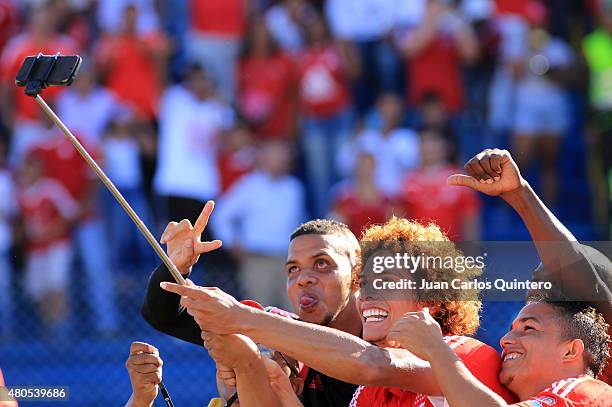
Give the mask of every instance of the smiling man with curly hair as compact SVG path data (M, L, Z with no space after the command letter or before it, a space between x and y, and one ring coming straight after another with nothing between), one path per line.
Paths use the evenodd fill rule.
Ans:
M445 287L445 282L451 287L450 281L468 282L481 274L482 270L474 265L462 268L460 273L451 265L462 264L457 260L464 255L435 224L424 225L406 219L394 217L384 224L372 226L364 231L361 241L361 267L358 277L360 290L357 306L362 317L363 339L384 348L399 348L399 343L388 340L388 334L396 322L406 313L419 311L427 307L442 329L446 344L459 357L478 380L504 399L511 401L513 397L499 382L498 375L501 365L501 359L493 348L468 336L475 333L479 325L479 313L481 306L477 290L447 289L421 289L420 281L426 281L431 286ZM388 386L359 386L350 405L351 407L370 406L429 406L444 405L444 397L434 394L425 394ZM376 257L386 259L399 259L404 261L387 263L392 267L374 271L371 265ZM376 289L374 283L376 279L383 280L388 286L415 287L401 290L387 289ZM418 259L414 264L408 259ZM416 283L411 286L407 281Z

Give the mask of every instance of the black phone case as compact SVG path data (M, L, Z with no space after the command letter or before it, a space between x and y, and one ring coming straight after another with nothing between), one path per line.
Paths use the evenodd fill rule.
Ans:
M15 83L19 86L25 86L28 82L39 81L45 84L43 87L50 86L67 86L72 83L77 73L82 59L77 55L66 56L42 55L40 56L31 56L26 58L17 75Z

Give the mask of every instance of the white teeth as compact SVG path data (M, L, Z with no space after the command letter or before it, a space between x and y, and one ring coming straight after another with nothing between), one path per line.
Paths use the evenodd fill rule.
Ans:
M509 360L513 360L518 358L522 356L521 354L517 353L509 353L504 357L504 361Z
M378 322L383 320L388 316L388 312L384 310L377 308L371 308L362 311L362 314L366 321L371 321Z

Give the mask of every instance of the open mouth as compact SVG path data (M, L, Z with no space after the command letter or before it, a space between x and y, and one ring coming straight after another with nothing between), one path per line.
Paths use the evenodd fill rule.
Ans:
M503 363L507 362L522 358L523 356L523 354L516 352L510 352L506 354L505 354L503 358Z
M315 296L307 294L305 294L299 297L299 305L300 309L305 310L311 309L320 301Z
M377 308L370 308L362 310L362 316L367 324L371 322L375 323L384 321L388 317L389 313L383 309Z

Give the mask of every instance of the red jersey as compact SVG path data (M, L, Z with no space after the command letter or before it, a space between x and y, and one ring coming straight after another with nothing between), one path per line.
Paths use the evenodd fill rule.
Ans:
M254 151L248 148L237 151L220 151L217 162L219 170L221 185L221 192L226 192L239 179L244 175L250 173L254 167Z
M97 58L100 64L107 67L105 86L114 91L119 98L134 109L139 116L145 119L154 119L157 114L157 107L162 91L162 82L157 69L155 53L164 53L167 46L164 35L156 33L152 33L142 36L124 35L107 36L102 39L99 45Z
M34 184L23 189L18 192L18 201L25 228L28 250L32 252L44 250L55 244L69 241L69 221L75 219L79 211L78 205L60 183L52 179L42 178ZM57 228L51 232L51 228Z
M605 383L587 376L581 376L566 379L555 382L549 387L535 396L527 400L512 405L512 406L529 407L542 407L546 406L565 407L612 407L612 388Z
M391 211L392 207L392 200L381 193L376 199L370 202L366 202L358 197L357 192L353 186L347 186L341 189L333 205L333 211L340 215L341 219L356 236L360 236L366 226L374 224L380 224L386 222Z
M190 0L191 12L191 24L194 29L201 32L236 37L240 37L244 31L247 13L246 0Z
M2 50L12 35L13 35L18 23L19 19L18 13L14 4L13 0L0 0L0 51Z
M347 107L349 96L346 75L338 51L331 45L307 48L298 58L299 81L301 105L308 115L318 117L326 117L337 113Z
M97 179L95 174L68 140L62 135L58 134L49 139L35 146L31 151L35 153L41 158L45 175L58 181L68 192L74 201L83 202L90 191L91 186L91 182ZM96 160L100 164L99 159L100 155L98 151L90 146L82 139L82 138L77 137L95 161ZM82 216L87 217L93 216L93 213L83 213Z
M68 37L60 35L56 35L44 42L39 43L30 35L25 33L11 39L6 46L0 59L0 68L2 80L5 86L11 89L14 95L14 105L16 117L20 120L36 121L40 116L40 110L36 103L34 103L31 97L25 95L23 89L15 86L15 78L24 60L28 56L34 56L41 52L44 54L55 54L59 52L64 55L68 55L77 53L77 47L75 42ZM50 87L44 91L44 98L48 103L52 103L63 88L61 87Z
M418 105L424 96L431 93L435 93L439 95L450 113L457 113L462 109L464 102L462 83L462 70L460 58L454 39L449 35L440 33L430 44L409 60L407 64L409 101L413 106Z
M406 207L408 217L425 223L433 220L450 239L454 240L461 239L462 223L465 218L475 216L479 213L480 206L477 194L469 188L458 188L454 186L449 186L446 181L449 176L458 172L458 168L448 167L434 172L429 172L425 170L418 170L408 174L404 182L402 197Z
M278 138L291 136L293 118L296 106L295 93L295 86L296 76L294 64L289 57L282 53L265 58L255 57L248 57L239 62L238 75L238 105L241 112L253 126L256 134L264 138Z
M499 383L498 376L501 366L501 358L495 349L475 339L461 336L445 336L445 341L477 379L510 403L516 400L514 395ZM435 407L444 405L445 399L441 396L427 396L409 391L388 387L372 387L360 386L356 391L349 406L354 407Z

